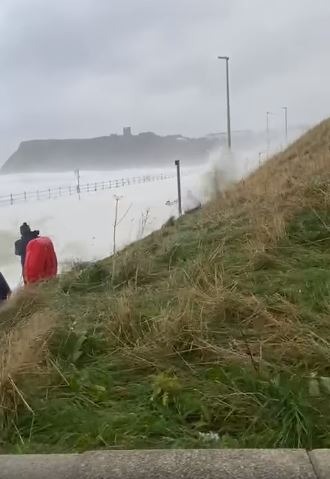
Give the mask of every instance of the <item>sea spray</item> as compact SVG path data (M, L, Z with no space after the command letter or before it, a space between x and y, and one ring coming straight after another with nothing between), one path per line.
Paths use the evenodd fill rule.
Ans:
M227 149L217 149L211 153L207 172L202 177L202 189L204 202L209 201L225 191L240 179L240 168L238 155L235 154Z

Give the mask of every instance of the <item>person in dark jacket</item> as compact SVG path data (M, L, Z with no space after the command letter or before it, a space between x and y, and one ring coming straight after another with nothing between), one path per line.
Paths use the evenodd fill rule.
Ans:
M1 272L0 273L0 304L7 300L9 297L11 293L11 290L6 280Z
M25 259L26 255L26 249L28 244L31 240L36 239L39 235L39 230L37 230L31 231L31 229L29 225L25 222L20 226L20 228L21 238L15 242L15 255L16 255L21 257L21 261L22 269L24 268Z

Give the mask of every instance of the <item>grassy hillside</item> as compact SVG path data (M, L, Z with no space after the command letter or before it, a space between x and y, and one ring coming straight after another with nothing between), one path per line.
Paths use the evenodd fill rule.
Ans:
M0 450L14 452L64 452L99 448L186 447L330 447L330 152L330 123L329 119L306 134L286 151L272 159L249 178L193 215L189 215L155 233L113 257L84 269L79 267L56 282L23 293L0 312L1 343L0 410Z

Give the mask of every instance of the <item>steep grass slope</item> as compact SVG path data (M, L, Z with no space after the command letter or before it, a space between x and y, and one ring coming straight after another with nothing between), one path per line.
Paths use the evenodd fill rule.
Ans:
M272 159L249 178L193 215L186 216L128 248L114 257L86 268L78 267L58 281L24 293L0 312L3 357L0 378L0 448L4 451L43 452L74 451L101 448L178 447L330 447L330 250L330 123L329 119L309 132L284 152Z

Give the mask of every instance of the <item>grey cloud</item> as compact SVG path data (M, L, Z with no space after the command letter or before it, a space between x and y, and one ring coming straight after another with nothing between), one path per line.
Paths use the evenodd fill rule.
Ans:
M263 126L264 112L271 108L280 108L283 102L290 105L290 121L307 123L316 121L329 113L324 98L327 94L330 72L328 61L330 6L328 0L277 0L84 0L3 0L0 4L0 69L1 73L0 92L1 114L0 121L0 162L4 161L21 140L30 138L90 136L118 131L123 124L131 123L135 130L155 130L161 133L179 132L196 135L225 128L224 65L216 59L218 54L230 54L233 119L233 128L259 128Z

